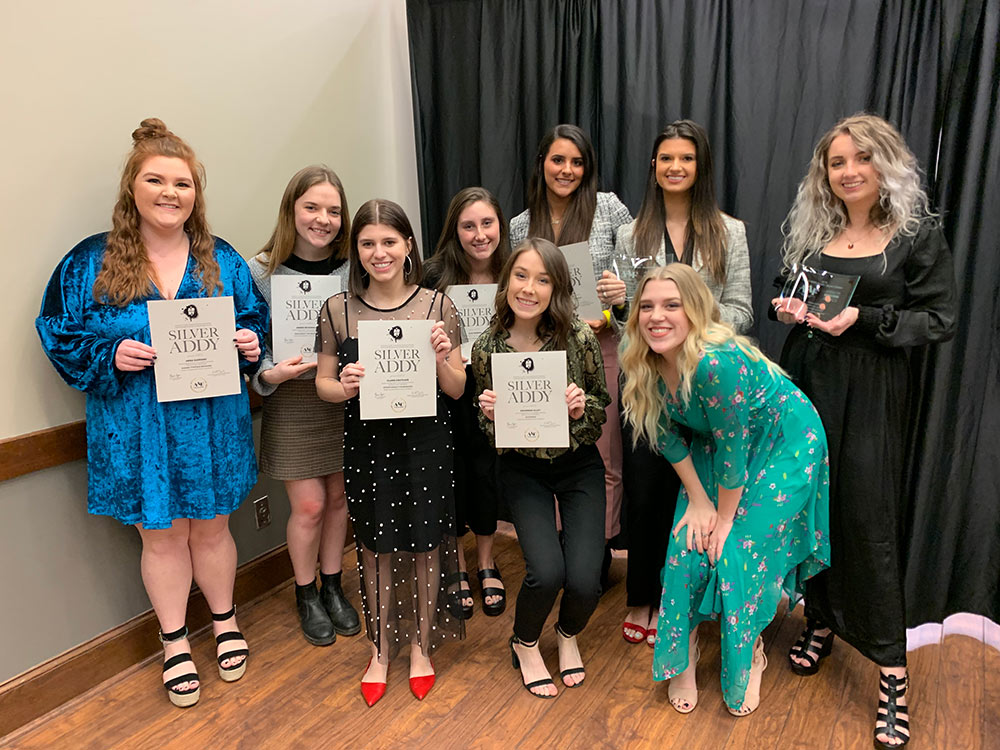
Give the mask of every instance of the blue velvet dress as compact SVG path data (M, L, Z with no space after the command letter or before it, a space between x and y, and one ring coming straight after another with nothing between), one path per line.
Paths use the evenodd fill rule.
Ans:
M154 288L149 296L122 307L95 302L93 284L102 266L106 237L104 233L84 239L60 261L48 284L36 324L43 348L64 381L87 394L86 410L88 445L88 511L97 515L109 515L126 524L141 524L148 529L168 529L175 518L208 519L234 511L255 483L257 474L246 385L238 395L164 403L157 402L152 367L138 372L120 372L113 366L117 345L127 338L150 344L146 300L162 298ZM267 308L254 286L245 261L229 244L217 238L214 246L224 296L233 295L237 328L251 329L262 339L267 326ZM205 297L191 256L176 298ZM250 375L259 365L241 360L241 369Z

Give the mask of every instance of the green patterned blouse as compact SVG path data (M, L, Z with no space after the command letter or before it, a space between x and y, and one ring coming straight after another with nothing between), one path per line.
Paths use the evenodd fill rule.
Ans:
M605 380L603 362L600 345L588 325L577 318L569 334L566 348L567 382L579 385L585 393L585 409L580 419L570 419L570 448L498 449L499 454L513 449L529 457L549 459L555 458L581 446L595 443L601 434L603 425L606 420L605 409L610 402ZM476 396L493 387L490 354L516 351L507 344L509 333L505 331L495 336L488 329L475 342L472 353L471 365L476 381ZM479 410L479 424L493 443L494 440L494 424ZM550 338L539 351L553 351L558 349Z

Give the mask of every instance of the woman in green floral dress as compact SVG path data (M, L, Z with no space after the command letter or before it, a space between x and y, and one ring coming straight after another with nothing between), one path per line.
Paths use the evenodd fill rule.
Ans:
M723 695L730 712L741 717L758 708L761 675L766 664L760 633L773 618L783 591L794 598L802 594L805 580L829 566L828 513L828 458L824 427L811 403L758 348L721 321L708 287L689 266L676 263L651 271L641 283L627 325L621 360L627 379L622 398L625 412L637 435L656 445L678 472L682 485L662 576L663 587L653 664L654 680L672 680L667 692L674 709L686 714L696 706L695 668L698 656L697 628L703 620L720 619Z

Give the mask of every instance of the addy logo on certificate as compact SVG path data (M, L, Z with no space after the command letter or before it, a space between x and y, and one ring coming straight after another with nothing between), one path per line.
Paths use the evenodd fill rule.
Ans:
M358 321L359 361L364 367L365 373L360 382L360 419L380 419L424 417L436 415L436 357L430 341L433 320L417 320L393 321Z
M147 306L152 346L157 350L157 360L153 367L158 402L164 402L238 394L241 390L242 377L239 372L239 359L233 340L235 336L235 317L232 297L148 301Z
M300 275L271 275L272 307L272 349L275 362L301 355L304 363L316 361L316 354L314 350L316 335L316 322L325 300L341 291L341 280L338 276Z
M565 351L522 353L495 353L491 355L493 386L496 397L494 428L497 448L569 448L569 418L565 395L567 384Z
M470 359L472 347L476 340L488 327L495 312L495 300L498 284L477 284L475 285L453 285L446 288L446 293L456 306L459 314L464 335L461 350L462 357L466 360Z

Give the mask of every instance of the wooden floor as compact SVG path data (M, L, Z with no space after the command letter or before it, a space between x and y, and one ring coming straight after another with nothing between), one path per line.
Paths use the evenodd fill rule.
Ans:
M562 690L556 700L540 701L524 691L506 653L514 606L499 618L486 618L479 609L469 622L466 641L445 645L435 655L438 683L422 704L408 692L405 656L391 667L387 695L372 709L365 707L358 685L370 652L364 637L342 638L329 648L312 647L300 636L291 581L240 612L240 621L253 649L247 673L239 683L224 684L214 669L214 648L209 632L194 638L194 656L201 670L202 698L194 708L181 710L171 707L160 685L159 660L137 666L0 741L0 748L84 749L207 748L424 748L442 750L453 748L681 748L691 750L870 748L875 702L876 668L839 642L817 676L801 679L788 670L785 656L802 626L801 609L788 617L781 613L764 634L770 664L763 677L761 709L740 720L726 713L719 685L720 656L716 626L703 635L698 680L702 691L698 708L686 717L674 712L666 699L666 684L651 681L651 649L622 640L625 559L614 559L611 587L579 642L589 673L582 689ZM1000 654L975 639L950 635L943 643L911 652L913 740L908 748L1000 748ZM496 555L510 590L516 593L523 571L516 540L498 535ZM555 670L558 658L550 623L541 640L546 662ZM357 571L345 572L345 589L357 591Z

